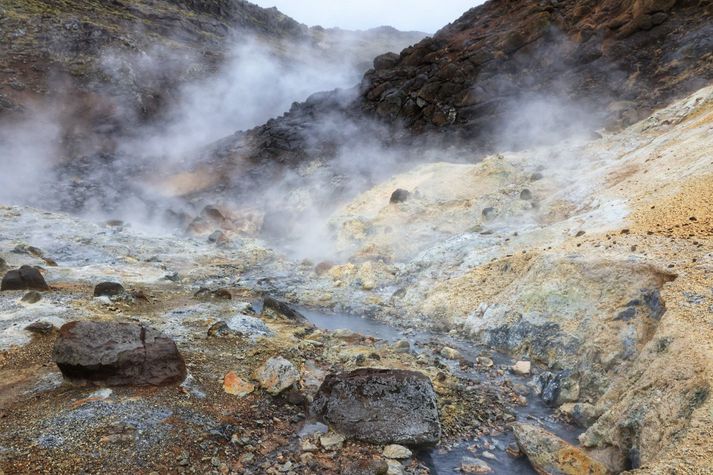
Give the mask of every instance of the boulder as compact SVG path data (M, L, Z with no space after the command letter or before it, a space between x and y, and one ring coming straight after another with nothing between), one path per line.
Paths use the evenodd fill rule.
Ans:
M513 425L514 434L519 447L526 455L532 466L538 473L556 475L563 474L576 474L603 475L611 473L604 465L588 456L584 451L564 441L548 431L532 425L518 423Z
M173 384L183 382L187 373L184 361L178 350L174 341L152 328L133 323L95 322L91 321L75 322L62 325L53 352L53 358L66 379L77 382L91 382L111 386L131 385L142 386Z
M97 284L94 289L93 297L100 297L104 296L109 297L113 297L121 295L125 293L125 289L121 284L113 282L102 282L104 283Z
M270 394L274 396L279 394L290 387L298 381L300 377L300 373L291 362L281 357L272 357L259 368L255 371L255 379L259 382L260 386Z
M407 201L410 195L410 192L404 189L396 189L392 194L390 198L390 202L391 204L402 203Z
M377 56L374 60L373 65L375 70L382 70L391 68L397 65L400 60L400 55L392 52L390 52Z
M434 445L440 440L441 430L435 392L429 378L418 372L402 370L363 368L349 372L327 375L312 405L312 412L317 416L321 417L334 428L348 437L376 444L397 444L409 446L425 446Z
M50 289L41 273L37 268L25 265L16 270L8 271L2 280L0 286L0 290L4 291L15 290L26 290L49 291Z

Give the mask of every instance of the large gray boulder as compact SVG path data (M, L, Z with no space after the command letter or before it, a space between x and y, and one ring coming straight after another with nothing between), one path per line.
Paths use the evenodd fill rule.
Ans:
M440 438L441 430L435 391L429 378L421 373L411 371L367 368L362 368L350 372L328 375L321 386L312 406L313 413L322 418L334 428L348 437L376 444L398 444L410 446L421 446L436 445Z
M182 382L186 376L186 369L184 361L173 340L152 328L132 323L121 323L82 321L63 324L53 350L53 358L66 379L77 382L91 382L109 386L133 385L142 386L172 384Z

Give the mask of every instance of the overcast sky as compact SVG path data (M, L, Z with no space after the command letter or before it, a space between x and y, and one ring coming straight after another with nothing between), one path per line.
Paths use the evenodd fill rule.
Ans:
M386 25L392 26L401 30L415 30L432 33L461 16L467 10L482 3L483 0L318 0L251 0L261 6L268 7L275 6L284 13L301 22L310 26L339 27L347 29L366 29Z

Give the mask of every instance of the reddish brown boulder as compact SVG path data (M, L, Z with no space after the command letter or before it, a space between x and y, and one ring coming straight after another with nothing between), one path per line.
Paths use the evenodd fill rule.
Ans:
M53 351L53 358L66 379L76 382L89 382L111 386L131 385L142 386L173 384L182 382L186 376L186 366L173 340L152 328L132 323L121 323L84 321L66 323L61 329Z

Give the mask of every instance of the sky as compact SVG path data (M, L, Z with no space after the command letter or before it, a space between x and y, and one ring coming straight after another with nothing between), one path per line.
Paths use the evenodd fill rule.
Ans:
M262 7L276 7L282 12L304 24L311 26L338 27L346 29L366 29L387 25L406 31L422 31L431 34L461 16L466 10L485 2L477 0L251 0Z

